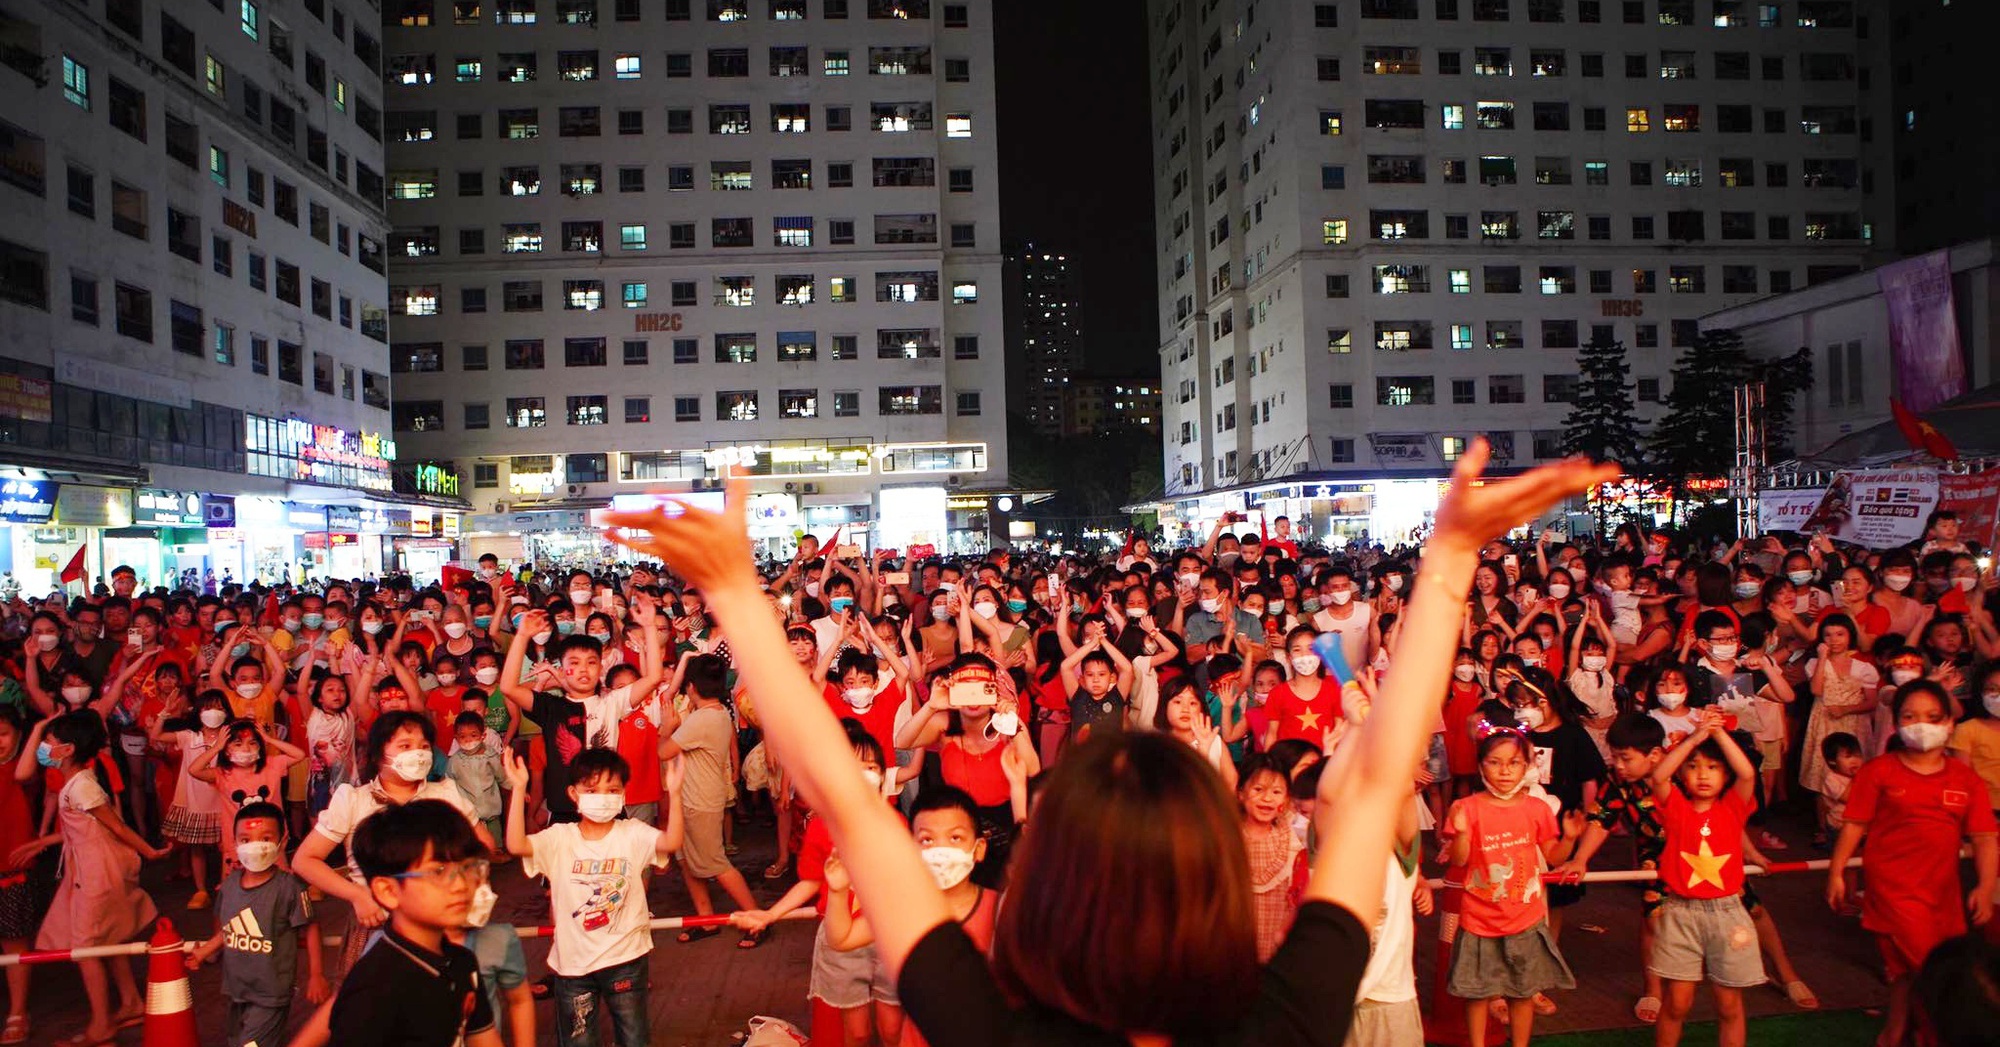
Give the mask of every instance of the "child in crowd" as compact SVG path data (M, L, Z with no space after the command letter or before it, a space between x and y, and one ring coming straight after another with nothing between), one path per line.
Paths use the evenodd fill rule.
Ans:
M1666 733L1666 746L1675 746L1697 728L1696 708L1690 707L1690 679L1687 669L1678 663L1669 663L1658 670L1651 684L1649 715L1660 722Z
M14 852L21 866L49 846L62 846L64 874L35 940L36 949L63 950L124 943L138 936L158 915L152 900L138 884L141 858L163 859L171 852L151 846L126 826L90 768L107 742L104 723L97 713L80 709L40 721L29 734L15 765L15 779L27 782L46 768L62 783L54 799L59 825L58 832L34 839ZM83 1035L83 1043L111 1042L119 1029L141 1024L145 1009L129 963L120 960L109 965L122 1006L111 1012L104 959L76 960L89 1004L90 1018Z
M37 838L33 811L24 782L12 772L22 754L27 731L21 705L0 705L0 951L17 954L28 950L43 915L37 904L38 889L31 884L33 857L14 857ZM27 1011L30 978L28 966L15 963L6 969L8 1009L4 1027L0 1027L0 1045L26 1043L30 1030Z
M1654 1040L1658 1047L1676 1047L1703 974L1711 984L1720 1023L1719 1042L1723 1047L1742 1047L1748 1037L1741 990L1766 982L1758 946L1758 934L1743 903L1743 842L1757 787L1755 767L1724 727L1724 714L1711 709L1702 715L1699 726L1656 766L1650 778L1666 836L1660 883L1667 896L1656 917L1647 970L1662 979L1665 993Z
M349 681L345 677L330 675L313 678L305 673L300 679L300 691L309 695L310 711L307 715L304 738L309 764L306 812L309 819L316 819L326 808L336 788L355 781L355 753L358 734L356 716L350 705Z
M172 801L161 827L162 837L186 849L193 873L194 891L187 904L189 910L205 910L212 902L209 888L208 855L222 839L220 824L221 797L214 786L193 776L193 768L209 750L222 744L224 726L231 717L230 704L222 690L208 690L199 695L193 704L198 723L181 727L171 726L180 722L157 719L148 727L149 740L155 749L179 755L180 770Z
M1664 849L1664 831L1651 785L1651 774L1665 756L1665 729L1660 720L1646 713L1628 713L1615 721L1606 736L1610 750L1609 771L1586 815L1588 824L1573 856L1555 870L1568 878L1582 876L1595 854L1621 824L1631 835L1636 849L1634 869L1657 869ZM1662 1005L1662 990L1659 978L1642 960L1653 952L1654 916L1664 898L1657 882L1643 884L1639 943L1644 972L1644 992L1635 1005L1634 1016L1648 1025L1658 1020Z
M548 876L556 937L547 961L554 980L557 1041L563 1047L593 1047L597 1043L596 1022L599 1009L609 1013L618 1047L645 1047L650 1043L647 958L653 948L642 872L648 865L664 869L683 842L684 830L679 799L682 763L669 763L662 774L670 807L666 831L622 816L631 769L615 751L595 747L579 754L569 763L569 803L580 814L580 822L559 822L532 836L527 833L525 800L529 777L525 762L507 753L503 763L511 795L507 823L507 849L522 857L524 874Z
M319 928L307 899L305 883L290 872L275 868L286 840L284 816L281 807L263 800L244 803L232 814L230 857L234 866L218 888L218 931L189 954L188 967L194 969L222 951L223 994L229 1000L226 1042L230 1047L273 1047L284 1042L296 980L297 954L304 944L307 977L303 993L316 1006L331 997L331 988L324 974Z
M689 660L683 679L692 706L684 718L664 708L658 756L664 762L685 754L685 842L679 847L683 874L698 915L714 913L708 882L714 880L740 911L757 908L741 872L734 867L724 850L722 831L728 803L734 792L730 758L735 726L723 704L726 693L727 664L716 655L701 655ZM676 939L686 944L716 935L719 927L685 929ZM761 943L761 932L747 932L740 944L750 949Z
M1371 932L1371 955L1357 994L1357 1004L1345 1047L1420 1047L1425 1040L1414 975L1415 915L1430 916L1435 903L1421 870L1420 801L1412 798L1398 825L1396 846L1392 849L1384 889L1382 915ZM1300 807L1309 807L1313 800L1301 800Z
M2000 848L1996 848L1996 822L1985 784L1967 764L1948 756L1944 747L1952 728L1948 694L1935 682L1920 678L1897 688L1892 705L1901 748L1866 762L1855 776L1848 794L1844 822L1832 855L1826 889L1827 903L1838 911L1849 900L1844 866L1858 852L1864 856L1870 885L1861 902L1863 928L1875 934L1891 984L1890 1008L1879 1043L1901 1044L1910 1029L1910 980L1936 944L1966 931L1968 913L1974 926L1990 920ZM1978 881L1969 893L1963 891L1958 853L1962 838L1972 837Z
M1248 759L1239 775L1238 798L1242 808L1244 840L1249 859L1258 954L1260 961L1269 959L1283 941L1296 910L1291 890L1296 858L1303 845L1293 830L1293 812L1289 777L1268 755L1258 754Z
M1511 726L1497 727L1479 742L1479 762L1486 790L1456 802L1448 815L1451 865L1466 867L1466 879L1447 989L1464 1003L1470 1043L1484 1044L1490 1000L1505 999L1513 1047L1527 1047L1532 1033L1535 995L1549 989L1574 989L1576 983L1549 929L1547 899L1540 877L1548 857L1581 832L1582 814L1575 811L1559 832L1552 805L1525 794L1532 778L1531 748L1523 732Z
M1855 776L1866 761L1860 743L1855 736L1846 732L1833 732L1822 739L1821 748L1827 771L1822 790L1818 793L1817 809L1821 830L1830 839L1837 837L1844 824L1848 796Z
M282 812L281 788L290 769L305 753L268 733L270 729L244 718L228 725L222 744L206 749L189 770L193 777L214 787L220 798L221 853L225 869L236 861L236 841L234 829L241 808L258 803L276 804Z
M328 1016L330 1043L350 1047L394 1044L405 1047L503 1047L487 997L479 985L478 961L469 950L448 940L446 932L467 922L472 895L489 871L480 842L462 811L437 800L420 799L383 809L364 820L354 829L350 849L373 907L388 914L386 935L351 967ZM422 714L408 713L422 725L427 738L431 724Z
M501 786L503 775L500 751L493 743L482 712L460 712L454 724L456 744L447 759L447 775L471 802L474 816L496 840L504 837L504 810Z

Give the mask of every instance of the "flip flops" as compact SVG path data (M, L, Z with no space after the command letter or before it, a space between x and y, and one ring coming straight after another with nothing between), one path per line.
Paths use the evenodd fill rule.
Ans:
M1643 1023L1650 1025L1655 1024L1658 1020L1662 1004L1659 998L1652 996L1641 996L1635 1004L1634 1009L1634 1016Z

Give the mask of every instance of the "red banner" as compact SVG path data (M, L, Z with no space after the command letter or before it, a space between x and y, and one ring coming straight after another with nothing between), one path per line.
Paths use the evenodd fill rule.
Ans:
M1966 474L1947 474L1940 476L1940 493L1939 510L1955 512L1960 522L1959 540L1990 549L1995 544L1996 517L2000 517L2000 468L1991 468L1978 473Z

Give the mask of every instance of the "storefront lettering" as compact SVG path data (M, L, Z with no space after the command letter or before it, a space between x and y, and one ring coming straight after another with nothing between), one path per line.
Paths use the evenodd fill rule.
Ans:
M54 482L11 479L0 483L0 521L31 524L46 524L50 522L55 511L60 485Z
M421 493L447 497L457 497L460 493L460 476L456 471L435 464L421 463L414 467L413 478L416 490Z

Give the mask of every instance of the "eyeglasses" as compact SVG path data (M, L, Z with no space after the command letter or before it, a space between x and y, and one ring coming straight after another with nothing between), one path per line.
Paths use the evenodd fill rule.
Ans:
M487 881L490 868L488 859L473 858L461 861L444 863L396 874L390 874L388 878L403 881L421 879L436 887L447 889L462 883L475 886Z

